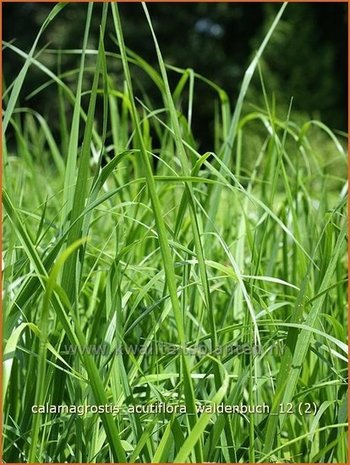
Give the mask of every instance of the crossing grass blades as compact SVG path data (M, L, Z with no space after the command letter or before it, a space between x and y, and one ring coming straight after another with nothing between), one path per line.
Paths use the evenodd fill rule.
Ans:
M123 19L116 3L104 3L100 9L88 2L83 39L76 50L43 50L38 54L42 34L69 4L57 4L44 22L30 52L25 52L12 43L4 43L5 50L23 59L20 73L4 86L3 143L4 357L4 461L9 462L229 462L233 463L286 462L347 463L346 416L347 358L346 335L346 173L345 134L335 134L319 121L293 122L293 106L282 116L272 104L258 64L286 9L283 4L245 73L238 97L233 101L222 88L192 70L166 65L146 4L141 4L159 66L155 68L127 47L123 33ZM22 98L22 87L33 68L43 74L46 83L34 91L38 95L48 87L57 87L57 119L61 122L59 135L48 120ZM212 151L201 154L191 127L196 110L194 96L199 82L211 89L214 102ZM79 54L80 69L61 75L41 62L41 54ZM260 79L265 108L247 106L246 95L253 77ZM134 70L151 80L163 103L157 107L138 85ZM91 17L101 13L98 49L88 49ZM218 413L217 407L238 406L235 413ZM114 48L105 50L106 35L113 37ZM269 413L258 413L256 406L268 405ZM117 63L119 76L109 70Z

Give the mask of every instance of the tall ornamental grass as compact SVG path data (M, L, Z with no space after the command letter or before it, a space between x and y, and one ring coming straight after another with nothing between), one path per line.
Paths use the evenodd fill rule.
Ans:
M42 49L41 35L69 4L55 5L40 30L29 52L18 49L15 42L4 43L4 61L10 53L22 60L21 72L4 84L3 145L3 248L4 252L3 293L3 404L4 461L9 462L217 462L221 463L298 462L346 463L347 459L347 412L346 173L345 134L336 134L318 120L294 123L292 99L288 112L281 112L272 98L258 64L283 15L288 22L288 10L284 3L245 72L239 95L233 99L222 88L192 70L166 64L146 3L142 6L159 66L153 67L127 47L118 3L86 4L86 20L81 41L74 50ZM202 154L191 125L197 111L193 100L200 82L211 90L213 102L212 150ZM23 85L32 69L40 70L46 81L31 93L45 97L46 88L55 88L57 97L52 103L58 118L53 122L37 111L23 92ZM79 55L79 68L60 72L47 67L41 58L49 53L54 61L67 54ZM263 105L247 106L246 98L252 78L260 82ZM88 48L92 15L101 14L97 49ZM161 99L158 106L143 90L135 72L151 82ZM113 38L113 49L105 49L107 35Z

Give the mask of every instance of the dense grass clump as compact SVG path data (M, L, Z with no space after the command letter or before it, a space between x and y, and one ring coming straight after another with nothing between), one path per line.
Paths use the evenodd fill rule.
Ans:
M67 53L80 54L80 69L57 73L42 64L37 53L41 34L66 4L55 5L28 54L9 42L4 46L24 59L23 69L4 90L3 148L4 202L4 459L8 462L319 462L342 463L347 462L346 421L347 330L346 311L346 175L345 134L336 135L318 120L295 124L292 103L286 115L280 115L260 76L265 108L251 108L244 102L253 74L259 75L259 61L284 11L282 7L245 74L240 93L234 106L225 91L190 69L166 66L145 4L143 9L160 67L155 70L125 45L117 3L103 4L98 49L88 49L90 19L95 12L93 3L88 4L83 41L75 50L42 50L54 57ZM200 153L191 125L196 111L192 101L199 80L212 88L214 104L212 152ZM34 66L48 78L33 94L44 93L48 85L57 87L57 101L53 101L61 133L53 133L50 122L22 100L21 87ZM136 68L157 87L163 105L156 107L132 73ZM116 49L104 50L106 34L112 35ZM109 73L110 64L118 62L120 74ZM112 18L113 30L106 28L107 19Z

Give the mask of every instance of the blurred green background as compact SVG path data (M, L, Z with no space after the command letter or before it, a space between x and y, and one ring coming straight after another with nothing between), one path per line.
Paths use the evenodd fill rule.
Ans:
M273 95L285 118L291 97L293 97L293 119L318 118L335 130L347 130L347 3L324 3L293 3L289 5L263 56L260 66L269 98ZM227 91L233 103L237 97L244 72L280 5L271 3L164 3L148 4L157 36L166 62L184 68L189 67L221 86ZM43 21L53 5L49 3L3 3L3 39L28 52ZM53 49L77 49L81 48L87 4L72 3L63 10L49 27L40 41L38 51L43 48ZM127 46L156 67L157 62L149 29L140 4L127 2L120 7ZM206 85L198 83L195 91L193 131L203 150L210 149L213 108L213 93ZM26 79L20 104L33 107L55 124L53 99L57 99L57 89L52 85L27 101L26 96L48 79L33 66ZM3 62L5 86L11 83L23 64L23 60L12 51L4 49ZM248 104L263 107L261 85L258 73L253 80L247 99ZM101 5L96 2L89 44L90 48L96 48L97 44ZM150 82L135 68L140 92L146 92L156 103L159 98ZM40 60L54 71L58 70L58 55L49 53L46 49L38 56ZM79 55L61 55L61 71L72 69L78 65ZM106 47L108 51L118 52L112 27L110 24ZM111 60L108 64L109 70L119 76L119 64ZM173 84L179 77L174 73L169 73ZM77 76L71 76L72 83Z

